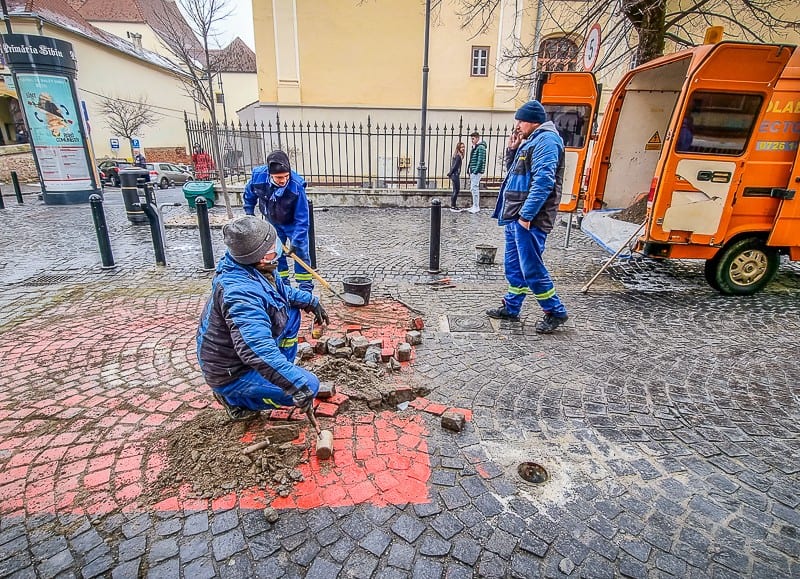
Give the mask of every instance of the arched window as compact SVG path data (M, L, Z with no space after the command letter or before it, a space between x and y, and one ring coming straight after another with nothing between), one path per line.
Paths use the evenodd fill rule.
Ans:
M578 58L578 46L570 39L564 36L547 38L542 41L539 52L537 65L539 70L546 71L574 71Z

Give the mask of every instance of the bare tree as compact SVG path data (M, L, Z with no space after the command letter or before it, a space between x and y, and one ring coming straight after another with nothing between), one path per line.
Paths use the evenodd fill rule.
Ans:
M705 29L713 24L724 25L726 37L738 40L760 42L780 41L787 30L798 28L798 22L791 15L797 0L689 0L681 2L664 0L598 0L594 2L546 2L542 0L527 0L526 13L536 14L538 31L543 21L547 22L549 30L554 30L567 38L577 39L580 44L589 28L598 21L604 23L603 45L617 49L604 51L604 56L595 67L596 71L612 69L633 56L633 63L642 64L663 55L668 41L673 42L678 49L702 44ZM460 0L459 14L463 27L485 32L499 13L502 0ZM529 66L540 57L540 35L534 33L534 38L520 40L513 50L506 51L504 58ZM516 79L528 84L536 77L536 69L521 74Z
M137 100L132 100L109 97L103 97L100 105L100 109L107 127L115 134L127 139L130 147L132 159L134 154L132 142L133 137L142 136L143 129L156 123L160 115L152 110L145 97L141 97Z
M170 0L163 0L154 13L155 24L159 29L159 38L164 46L173 54L181 67L187 74L182 78L188 95L209 112L212 126L212 153L223 193L223 197L229 219L233 217L225 177L224 159L221 150L217 128L216 102L213 84L214 79L224 68L224 54L219 54L215 51L219 24L230 16L234 10L228 4L229 0L178 0L180 7Z

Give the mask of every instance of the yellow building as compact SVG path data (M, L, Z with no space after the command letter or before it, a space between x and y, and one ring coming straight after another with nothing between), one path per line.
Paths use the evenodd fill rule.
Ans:
M273 119L278 108L283 119L363 121L368 111L384 122L418 122L421 103L425 18L425 3L411 0L382 0L378 2L344 3L333 0L252 0L258 65L259 103L240 116L249 120ZM564 24L578 18L575 6L585 2L550 3L537 22L535 1L500 0L487 26L481 28L479 19L464 28L463 3L459 0L434 1L430 22L428 107L430 121L450 123L461 117L490 125L510 122L509 114L532 96L531 88L520 83L520 78L531 77L534 58L513 65L504 57L522 43L534 41L540 50L540 64L549 69L579 69L583 38L562 33Z
M75 50L78 62L77 86L79 99L86 103L91 131L91 139L96 157L114 156L131 157L131 152L120 135L112 134L103 121L100 105L104 97L137 101L141 98L146 98L148 105L158 116L157 126L147 128L138 136L145 149L183 149L187 146L183 111L193 111L193 101L185 94L181 80L182 73L175 65L157 54L147 51L92 26L63 0L10 0L8 4L14 33L54 37L71 43ZM0 118L5 132L22 126L22 116L13 117L18 108L16 98L0 98ZM110 141L113 137L120 139L120 151L113 151ZM0 94L8 95L10 90L6 87Z

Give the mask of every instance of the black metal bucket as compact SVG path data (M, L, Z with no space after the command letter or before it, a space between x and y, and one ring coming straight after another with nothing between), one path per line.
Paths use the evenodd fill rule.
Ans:
M343 278L344 297L349 305L367 305L369 302L372 280L363 276L351 276Z

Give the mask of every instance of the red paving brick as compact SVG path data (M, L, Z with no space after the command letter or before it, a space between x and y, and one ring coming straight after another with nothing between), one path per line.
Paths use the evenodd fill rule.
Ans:
M225 510L237 505L254 510L267 505L308 509L320 506L346 506L366 502L378 505L427 502L430 461L422 416L389 413L349 415L340 410L350 399L340 393L318 406L320 417L331 411L335 452L331 460L319 461L308 449L308 463L299 466L305 476L288 497L278 497L272 488L252 488L210 500L193 498L189 484L172 490L155 505L142 505L142 494L164 468L165 460L154 441L162 427L174 428L210 408L220 411L199 374L194 356L194 331L202 300L198 297L164 300L122 298L110 299L93 313L66 303L16 327L14 335L25 336L25 343L1 343L0 401L18 399L32 381L42 385L43 397L18 410L0 409L0 448L10 456L0 472L0 512L3 516L55 511L82 514L107 514L114 511L132 512L147 506L160 510ZM329 333L358 333L390 350L403 339L410 320L407 309L389 300L346 311L348 321L334 319ZM35 436L51 425L50 417L56 417L68 426L60 432ZM168 346L170 361L158 360L165 335L171 337ZM289 419L291 408L272 411L272 420ZM118 361L122 351L135 352L136 360ZM296 444L313 435L307 425ZM396 376L388 378L400 388L407 386ZM58 391L58 402L47 392L50 385ZM45 359L56 360L51 365L40 363ZM65 353L71 355L68 363L62 360Z

